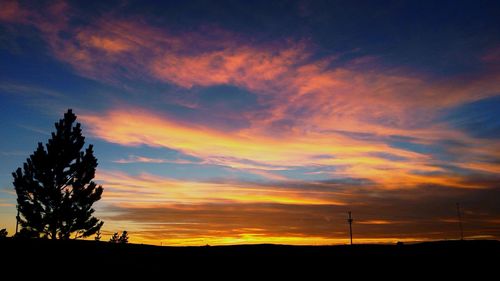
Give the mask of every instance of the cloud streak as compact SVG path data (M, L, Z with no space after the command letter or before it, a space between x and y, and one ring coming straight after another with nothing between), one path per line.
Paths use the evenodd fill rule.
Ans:
M366 178L378 184L379 188L402 188L425 184L435 184L466 188L479 188L488 187L469 182L461 175L448 172L438 165L441 161L434 159L434 155L428 155L391 147L383 142L364 142L329 134L310 133L298 135L288 135L284 142L283 136L273 138L266 135L258 135L251 131L225 132L195 125L178 123L153 113L134 109L110 111L107 115L85 115L81 117L84 123L88 124L91 134L109 142L127 146L136 146L145 144L154 147L162 147L177 150L188 155L203 159L205 164L216 164L244 170L262 170L270 172L289 169L302 166L322 166L335 168L330 174L334 176L343 177ZM405 160L395 161L382 155L372 154L376 151L383 152ZM481 164L490 167L496 167L496 164Z
M285 202L213 201L214 200L191 202L180 198L169 202L144 201L140 204L136 203L116 201L104 208L114 225L126 224L134 234L135 241L144 241L156 243L160 240L170 244L191 245L271 242L276 243L307 244L336 244L347 243L348 231L346 223L345 204L318 204L303 202L289 203ZM498 207L492 214L479 211L486 207L491 209L495 204L493 197L497 196L498 188L480 191L457 189L451 191L445 187L435 186L433 190L423 187L413 190L382 192L369 191L359 187L346 190L345 185L337 188L333 185L319 183L311 187L317 191L322 190L321 186L329 186L336 190L334 197L343 201L355 214L356 242L388 242L451 238L458 237L454 206L452 202L458 198L468 198L463 201L466 211L464 215L465 235L471 238L480 235L491 238L498 237L500 229L490 224L499 218ZM157 189L156 180L151 181L151 176L127 177L127 183L132 177L134 185L140 182L151 190ZM173 198L177 196L176 187L163 184L161 188ZM287 195L294 189L292 184L282 183ZM139 200L144 196L135 196ZM249 183L239 183L243 186Z
M99 183L103 184L106 188L106 202L113 202L133 206L145 204L150 205L169 203L195 204L216 202L221 203L271 203L321 205L342 205L343 203L334 199L335 191L326 191L291 189L285 190L271 186L263 186L258 184L231 182L227 183L221 182L206 182L184 181L143 173L136 176L129 175L123 172L111 171L105 171L98 174Z

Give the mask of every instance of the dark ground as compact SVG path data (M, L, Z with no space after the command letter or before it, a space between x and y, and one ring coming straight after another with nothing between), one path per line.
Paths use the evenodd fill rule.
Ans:
M412 269L414 274L422 274L422 270L431 270L449 271L455 274L466 271L481 274L500 268L500 240L443 241L398 245L308 246L263 245L185 247L164 247L134 244L112 244L107 242L75 241L25 240L5 239L0 241L0 272L6 273L17 268L65 268L84 273L94 267L110 272L116 270L123 272L129 270L151 272L151 270L172 272L181 271L188 275L192 274L226 272L233 270L250 274L272 271L290 274L297 272L305 272L321 274L335 272L344 274L348 271L354 274L375 274L383 272L397 273L399 269ZM489 280L499 280L493 277Z

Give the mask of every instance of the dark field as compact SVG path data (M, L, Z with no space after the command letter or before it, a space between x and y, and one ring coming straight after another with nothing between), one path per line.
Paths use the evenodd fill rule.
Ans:
M456 274L465 271L475 271L482 273L497 269L500 259L500 241L487 240L465 241L443 241L398 245L308 246L263 245L185 247L164 247L134 244L112 244L107 242L79 241L23 240L6 239L0 241L0 248L2 259L2 273L21 265L24 268L69 268L80 265L87 269L97 265L101 270L117 271L139 270L174 271L182 269L186 274L199 274L201 270L210 269L212 273L222 270L243 270L254 274L259 271L268 271L292 273L296 271L316 273L349 268L355 274L365 274L377 268L392 271L402 268L412 268L417 275L423 269L434 269L449 270Z

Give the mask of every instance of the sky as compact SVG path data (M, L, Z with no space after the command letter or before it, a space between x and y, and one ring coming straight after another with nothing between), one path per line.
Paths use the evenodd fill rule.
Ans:
M47 142L57 120L71 107L81 121L87 144L92 144L99 163L95 180L104 187L103 197L95 206L95 216L104 221L103 237L127 229L131 242L161 245L206 245L256 243L310 244L348 244L347 212L352 210L354 239L358 243L386 243L460 238L456 204L460 204L465 239L500 239L500 3L496 1L161 1L0 1L0 214L0 227L14 234L16 197L11 173L23 164L39 142Z

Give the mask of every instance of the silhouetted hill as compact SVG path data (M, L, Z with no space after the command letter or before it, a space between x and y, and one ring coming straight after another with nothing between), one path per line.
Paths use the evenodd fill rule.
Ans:
M440 269L448 268L455 273L468 269L479 269L483 272L499 261L500 255L500 241L487 240L463 241L444 241L399 245L307 246L272 245L270 244L254 245L184 247L167 247L133 244L116 244L101 242L76 240L66 241L38 240L21 240L8 239L0 241L1 254L4 260L1 265L7 268L22 265L28 267L40 266L49 268L55 264L62 267L70 265L75 261L88 261L83 263L103 264L105 270L126 270L135 269L174 270L183 268L194 273L202 269L223 270L250 270L251 272L268 270L279 271L290 273L296 271L326 272L330 270L343 270L356 268L361 271L353 273L368 273L370 269L393 271L399 268L411 268L417 273L423 269L434 268Z

